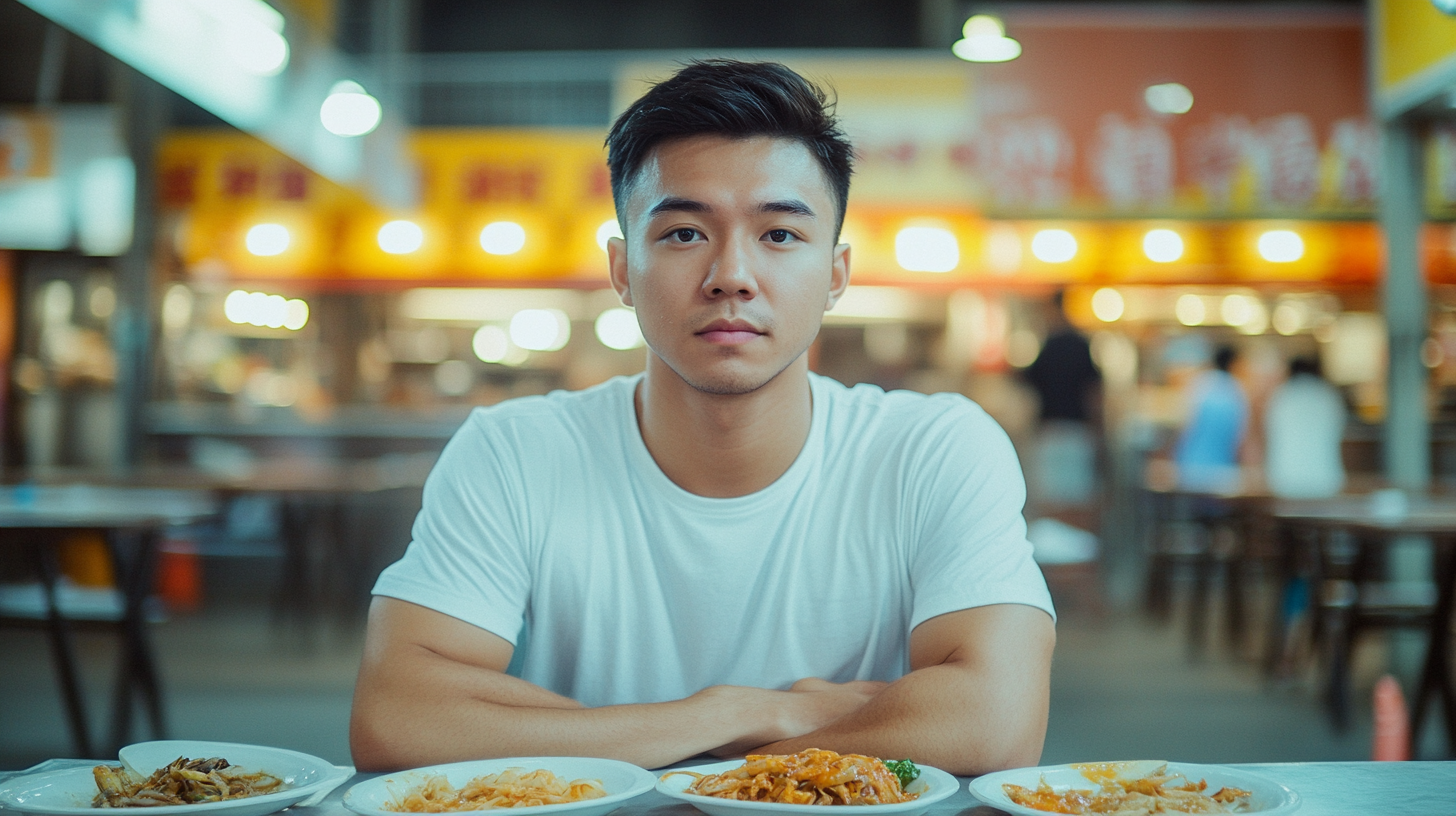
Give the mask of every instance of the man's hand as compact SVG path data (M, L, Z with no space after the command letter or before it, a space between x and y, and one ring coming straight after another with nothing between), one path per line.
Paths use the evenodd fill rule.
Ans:
M1012 603L961 610L926 620L911 635L911 672L887 686L849 716L801 736L756 747L752 753L790 753L812 747L882 757L906 757L956 774L971 775L1038 763L1046 730L1051 657L1056 635L1051 617L1039 609Z
M889 684L877 681L854 681L840 684L817 678L806 678L798 681L786 692L745 689L754 699L746 700L747 704L757 707L771 707L778 711L774 734L751 734L714 749L709 753L720 758L741 756L759 746L809 733L832 723L858 710Z

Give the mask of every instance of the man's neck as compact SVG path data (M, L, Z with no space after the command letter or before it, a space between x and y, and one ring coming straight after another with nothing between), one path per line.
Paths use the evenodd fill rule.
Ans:
M807 440L813 414L806 357L799 358L770 382L748 394L726 396L704 393L688 385L660 359L650 354L647 370L635 394L636 417L644 443L660 468L674 483L691 493L720 499L747 495L768 487L792 465Z

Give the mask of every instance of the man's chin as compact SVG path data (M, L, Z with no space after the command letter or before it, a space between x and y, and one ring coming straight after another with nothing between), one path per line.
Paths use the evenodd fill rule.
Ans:
M739 396L752 394L773 382L792 364L792 360L789 365L767 372L762 369L719 370L707 372L689 372L673 369L686 385L701 393L716 396Z
M754 380L742 378L720 379L705 381L684 380L688 385L698 392L715 396L738 396L750 394L757 391L766 385L770 380Z

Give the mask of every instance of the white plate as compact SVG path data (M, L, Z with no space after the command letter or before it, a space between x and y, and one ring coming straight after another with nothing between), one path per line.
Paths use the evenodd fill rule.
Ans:
M264 816L291 806L330 784L337 784L334 766L320 758L282 749L231 743L176 740L137 744L123 749L146 775L181 756L194 758L222 757L248 771L263 771L283 779L288 788L272 793L217 802L126 809L159 816L188 816L194 814L225 816ZM0 785L0 807L42 816L95 816L99 811L89 806L97 791L91 766L38 773L15 778Z
M696 780L690 775L668 771L658 780L657 789L660 793L689 803L710 816L813 816L824 816L828 807L821 805L801 805L733 800L687 793L685 789ZM930 806L954 794L959 788L959 783L954 776L933 767L918 765L922 775L907 788L907 792L920 794L915 800L897 804L840 806L858 816L874 816L878 814L894 814L898 816L918 816L928 810ZM744 765L742 759L693 767L685 769L700 774L716 774Z
M443 774L451 786L458 789L477 777L514 768L529 770L545 769L566 781L578 779L596 779L602 783L608 796L578 802L532 807L526 810L534 816L569 812L573 816L600 816L651 790L655 783L654 775L636 765L616 760L581 757L528 757L463 762L425 767L381 776L356 784L344 794L343 803L348 809L363 816L398 816L398 812L384 809L385 805L391 803L431 776Z
M1003 784L1014 784L1029 788L1036 788L1043 779L1059 792L1074 788L1095 790L1098 786L1083 775L1076 765L1061 765L1008 770L984 775L972 780L969 785L970 793L980 801L1014 816L1046 816L1046 812L1014 804L1002 789ZM1242 813L1256 813L1262 816L1283 816L1297 810L1301 804L1298 794L1281 784L1257 774L1222 766L1167 762L1169 772L1180 774L1193 781L1206 779L1210 793L1223 787L1231 786L1251 791L1251 809ZM1138 761L1128 763L1130 769L1121 776L1137 778L1164 764L1160 761Z

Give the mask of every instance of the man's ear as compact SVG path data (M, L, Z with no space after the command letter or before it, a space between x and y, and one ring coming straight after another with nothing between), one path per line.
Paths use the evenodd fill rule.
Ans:
M842 243L837 245L833 251L833 260L831 270L831 284L826 304L825 311L831 310L849 286L850 274L851 246L847 243Z
M612 285L622 303L629 307L633 306L627 272L627 256L625 240L621 238L613 237L608 239L606 248L609 262L609 274Z

